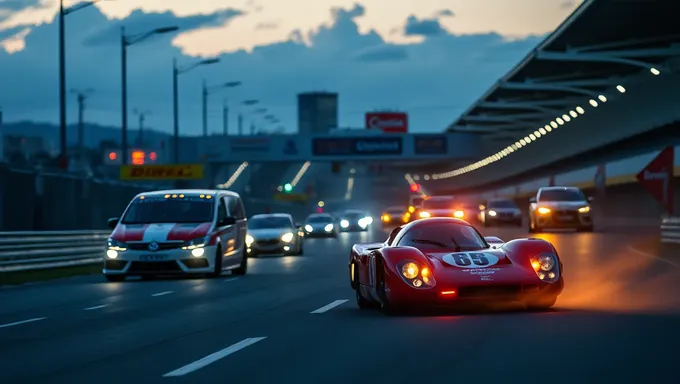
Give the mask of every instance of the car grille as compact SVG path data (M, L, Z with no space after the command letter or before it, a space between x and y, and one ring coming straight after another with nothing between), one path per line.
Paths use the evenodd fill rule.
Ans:
M487 297L510 296L518 296L522 291L522 285L493 285L491 286L484 286L462 287L459 290L458 297L463 298L482 298Z
M256 244L259 245L266 246L275 245L279 243L279 239L266 239L262 240L256 240Z
M182 247L183 243L157 243L159 247L158 251L177 249ZM149 244L151 243L129 243L128 246L130 250L148 250Z
M180 272L181 270L178 264L174 261L152 262L145 262L133 261L128 271L129 274L136 273L147 273L152 272L156 273L171 272Z
M505 218L505 219L514 217L513 213L505 212L500 212L502 213L498 213L498 217L501 218Z

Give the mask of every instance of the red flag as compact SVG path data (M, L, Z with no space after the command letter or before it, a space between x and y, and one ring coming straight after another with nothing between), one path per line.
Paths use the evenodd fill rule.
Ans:
M659 201L670 214L674 214L674 147L670 146L660 152L658 156L651 161L637 176L637 180L642 184L655 199Z

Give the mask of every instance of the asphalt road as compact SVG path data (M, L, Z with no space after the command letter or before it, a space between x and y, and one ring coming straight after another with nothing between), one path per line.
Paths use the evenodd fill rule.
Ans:
M384 238L384 232L344 235L338 239L309 239L304 256L252 259L248 276L238 278L165 280L145 282L106 283L99 275L0 290L0 383L159 383L171 381L193 383L395 383L538 382L583 383L597 382L638 383L677 382L675 362L680 348L680 262L658 257L653 234L627 233L565 233L538 235L554 242L565 264L566 287L553 312L533 313L521 311L387 317L378 312L357 310L348 282L346 262L350 243ZM507 239L527 235L522 229L508 228L483 231Z

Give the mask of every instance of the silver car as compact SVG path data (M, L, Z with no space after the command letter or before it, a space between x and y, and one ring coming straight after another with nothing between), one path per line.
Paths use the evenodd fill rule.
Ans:
M519 208L513 199L503 199L499 198L490 200L485 204L480 206L479 221L481 222L487 227L504 224L511 224L517 226L522 226L522 214Z
M323 214L313 214L309 215L305 223L304 230L307 237L338 237L338 227L335 218L329 214L321 213Z
M253 257L266 254L277 255L303 255L303 242L304 234L301 228L295 224L291 215L280 213L275 214L262 214L251 217L248 221L248 229L246 237L246 243L248 256Z

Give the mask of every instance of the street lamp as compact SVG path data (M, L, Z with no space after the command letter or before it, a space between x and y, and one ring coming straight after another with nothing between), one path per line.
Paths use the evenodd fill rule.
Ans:
M243 135L243 116L242 112L239 112L238 119L238 135L241 136ZM259 100L255 99L248 99L250 100L245 100L241 102L242 105L247 106L251 106L255 105L259 103Z
M121 66L122 88L121 96L122 100L122 139L121 148L122 164L128 164L127 121L127 47L140 42L154 35L170 33L179 30L179 27L175 26L168 26L154 29L150 31L130 36L125 36L125 27L121 27Z
M174 164L179 164L179 124L178 81L178 76L200 66L215 64L220 62L220 58L211 58L209 59L205 59L185 67L178 67L176 59L173 59L173 122L174 126L173 143L173 160Z
M60 115L60 156L59 156L62 168L67 166L67 140L66 93L65 51L65 26L64 22L65 16L100 2L102 0L84 1L79 3L71 7L65 8L62 0L60 0L59 5L59 93Z
M240 86L243 82L237 81L228 82L208 87L205 81L203 81L202 96L202 114L203 132L203 136L207 138L208 134L207 107L208 102L207 100L210 93L214 91L226 88L230 88Z

